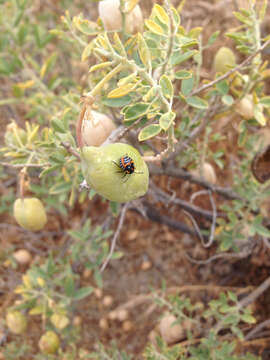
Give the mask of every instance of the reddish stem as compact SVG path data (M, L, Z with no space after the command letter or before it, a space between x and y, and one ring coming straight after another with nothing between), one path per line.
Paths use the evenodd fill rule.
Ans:
M79 147L80 148L81 148L85 145L82 136L82 127L85 114L87 107L89 106L91 107L94 101L94 98L90 96L87 97L83 96L81 98L81 103L83 103L83 104L78 121L77 122L76 129L76 133L77 143Z

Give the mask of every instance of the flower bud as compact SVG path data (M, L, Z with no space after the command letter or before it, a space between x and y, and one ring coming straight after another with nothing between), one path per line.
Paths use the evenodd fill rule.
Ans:
M51 331L48 331L40 338L39 343L39 347L42 353L47 354L54 354L58 350L60 343L59 337L58 336L55 332Z
M115 128L116 128L112 120L106 115L92 110L90 105L86 110L84 116L82 127L82 135L83 143L87 146L99 146L103 144L103 143L108 137Z
M224 73L228 71L233 67L235 66L236 62L235 56L231 49L227 47L221 47L217 52L214 59L214 66L215 72L220 73Z
M47 221L46 213L44 207L42 203L39 199L35 198L25 198L23 199L17 199L14 204L14 208L13 210L14 216L19 225L28 230L33 231L37 231L43 229Z
M23 334L27 327L27 321L25 316L19 311L9 311L6 316L6 322L9 329L13 334Z
M98 10L99 12L99 16L103 22L104 26L107 31L120 31L122 28L122 18L120 10L120 0L105 0L99 2ZM136 5L131 11L126 13L126 31L129 33L134 33L139 32L143 30L143 17L140 6Z
M122 203L130 201L142 196L147 192L148 188L149 176L148 167L137 150L128 144L120 143L116 143L98 147L83 147L81 156L82 160L82 172L88 184L99 194L109 200ZM134 172L128 174L124 169L120 167L120 159L126 156L129 157L134 163Z

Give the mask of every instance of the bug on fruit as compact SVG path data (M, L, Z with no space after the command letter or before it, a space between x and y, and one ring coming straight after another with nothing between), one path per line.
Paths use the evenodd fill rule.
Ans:
M113 162L119 169L118 173L122 173L124 178L128 175L130 175L134 173L137 174L142 174L142 172L135 172L135 165L133 160L128 155L124 155L119 159L119 163L118 163L114 161ZM125 181L126 181L129 179L127 178Z

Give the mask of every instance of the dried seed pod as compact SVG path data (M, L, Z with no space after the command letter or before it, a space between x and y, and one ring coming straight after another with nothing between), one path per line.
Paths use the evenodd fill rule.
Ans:
M254 117L254 105L252 95L248 94L235 105L235 111L239 114L245 119L248 120Z
M109 324L107 320L108 319L102 318L99 320L99 327L104 330L107 330L109 328Z
M131 331L133 327L133 323L129 320L125 320L122 324L122 327L123 331L127 332Z
M233 67L235 66L236 62L235 56L231 49L227 47L221 47L217 52L214 59L214 63L213 65L216 73L224 73L228 71Z
M60 342L58 335L54 332L52 331L48 331L40 338L39 343L39 347L42 353L47 354L52 354L56 353L59 348Z
M128 319L129 315L128 311L125 309L119 309L116 313L117 319L122 322Z
M180 325L176 323L176 317L172 314L167 313L161 320L159 325L159 329L161 336L167 344L172 344L185 338L185 329Z
M113 297L109 295L108 295L104 297L102 302L105 307L110 307L113 303Z
M111 133L116 127L113 122L111 118L106 115L96 111L91 110L91 106L88 106L85 111L82 126L82 138L84 145L89 146L101 146Z
M14 334L20 334L24 333L27 327L27 320L25 316L19 311L9 311L6 316L6 323L10 331Z
M210 183L212 184L216 184L217 180L216 173L213 167L210 163L206 162L205 161L202 165L202 174L205 180ZM199 177L200 175L198 169L196 169L190 172L195 176Z
M147 166L143 159L137 150L131 146L123 143L116 143L98 147L83 147L81 152L82 166L82 172L88 184L99 194L105 197L106 199L117 202L128 202L144 195L148 191L149 174Z
M105 0L99 2L98 10L99 12L99 16L103 22L104 26L107 31L120 31L122 28L122 16L120 10L120 0ZM131 11L127 12L126 19L126 31L129 33L135 33L143 30L143 17L140 6L137 4Z
M42 203L39 199L35 198L25 198L23 199L17 199L14 204L14 216L19 225L28 230L33 231L37 231L43 229L47 221L46 213L44 207Z
M17 262L21 265L26 265L30 263L32 259L30 252L24 249L20 249L13 253L13 256Z

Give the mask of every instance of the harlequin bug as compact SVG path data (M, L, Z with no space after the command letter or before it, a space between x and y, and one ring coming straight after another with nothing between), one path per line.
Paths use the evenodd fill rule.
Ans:
M142 172L135 172L135 167L134 162L127 154L119 159L119 163L118 163L114 161L113 162L119 169L118 173L123 173L123 178L124 178L128 175L130 175L134 173L137 174L142 174ZM128 179L127 177L127 179L126 182Z

